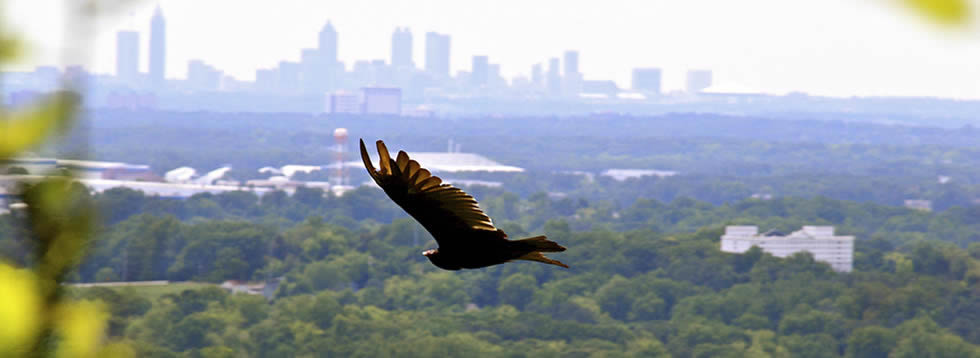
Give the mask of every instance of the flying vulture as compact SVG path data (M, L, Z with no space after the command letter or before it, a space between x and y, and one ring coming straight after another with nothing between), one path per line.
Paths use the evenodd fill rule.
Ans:
M564 263L545 257L542 252L561 252L567 249L543 236L510 241L504 232L494 226L490 218L480 209L476 200L465 192L448 184L443 184L441 179L431 174L403 151L399 151L397 158L392 158L382 140L376 142L380 158L379 169L375 169L362 139L360 145L361 156L369 174L391 199L422 225L436 240L438 248L422 252L436 267L448 270L475 269L517 260L536 261L568 268Z

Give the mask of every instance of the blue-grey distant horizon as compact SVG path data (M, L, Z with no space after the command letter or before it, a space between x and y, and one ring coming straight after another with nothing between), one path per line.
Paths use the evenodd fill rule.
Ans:
M253 80L257 69L270 68L283 60L298 61L304 48L316 47L320 31L329 19L338 33L338 58L350 68L355 60L392 59L392 34L398 27L411 30L411 58L415 66L424 69L426 32L451 35L449 71L469 70L475 55L486 55L507 79L519 75L530 77L535 63L547 68L549 58L561 58L567 50L577 51L577 70L588 80L614 80L623 88L629 87L633 68L662 68L664 91L683 90L687 70L712 69L714 83L777 93L796 91L833 96L927 96L980 99L980 37L975 30L942 31L884 0L872 1L829 0L785 3L773 0L732 2L700 0L683 2L589 1L405 1L339 2L267 1L245 2L226 0L199 2L167 0L145 3L101 20L93 46L93 58L85 66L98 73L115 73L117 30L139 31L140 59L150 58L150 20L158 4L166 18L166 77L185 78L189 62L198 59L241 80ZM9 26L30 40L29 56L11 68L22 69L51 64L62 65L60 49L64 32L62 2L55 0L10 1L3 5ZM146 61L140 61L140 72L151 72Z

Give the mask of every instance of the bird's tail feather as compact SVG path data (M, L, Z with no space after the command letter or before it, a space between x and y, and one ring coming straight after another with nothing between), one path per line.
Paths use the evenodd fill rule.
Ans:
M546 236L539 236L513 241L524 247L534 251L547 252L561 252L566 250L566 248L553 241L547 240Z
M522 260L535 261L567 268L569 268L569 266L557 260L551 259L545 256L540 252L532 252L517 258L517 260Z

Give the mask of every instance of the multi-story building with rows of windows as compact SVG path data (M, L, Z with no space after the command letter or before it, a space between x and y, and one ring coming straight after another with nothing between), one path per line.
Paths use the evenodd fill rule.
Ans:
M763 251L778 257L787 257L802 251L810 252L815 260L825 262L831 265L834 270L840 272L851 272L853 264L854 236L836 236L832 226L804 226L799 230L787 235L772 231L760 234L757 226L727 226L725 234L721 238L721 250L725 252L738 253L745 252L753 246L759 246Z

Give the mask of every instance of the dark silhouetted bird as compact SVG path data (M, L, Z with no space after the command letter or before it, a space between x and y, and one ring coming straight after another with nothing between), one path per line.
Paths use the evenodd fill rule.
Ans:
M437 267L448 270L471 269L480 268L516 260L536 261L568 268L562 262L545 257L541 252L561 252L567 249L543 236L539 236L520 240L508 240L506 234L494 226L490 218L482 212L475 199L461 190L448 184L443 184L440 178L432 175L402 150L394 160L381 140L377 141L377 147L380 157L379 169L375 169L362 139L360 145L362 159L369 174L391 199L421 224L435 239L439 247L422 253Z

